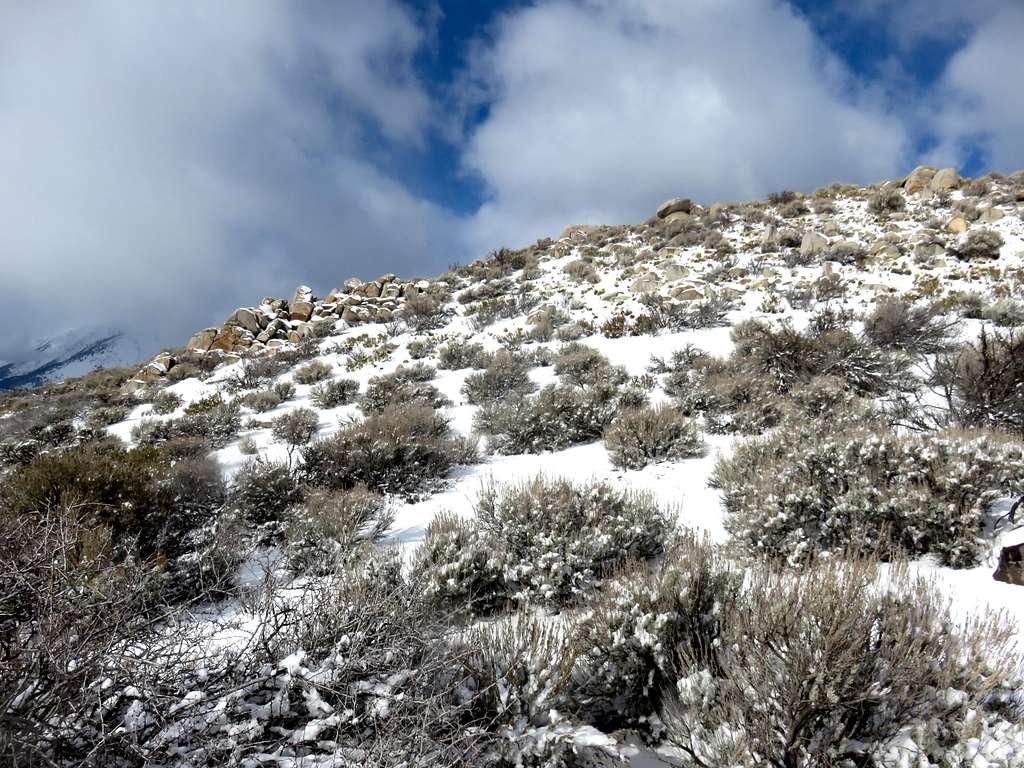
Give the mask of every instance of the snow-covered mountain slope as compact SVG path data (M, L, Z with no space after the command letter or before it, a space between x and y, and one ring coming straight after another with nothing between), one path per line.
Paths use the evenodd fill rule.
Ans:
M137 337L113 328L72 329L48 338L31 342L23 349L6 352L8 359L0 359L0 390L33 387L82 375L96 369L124 366L137 363L145 357L146 345Z

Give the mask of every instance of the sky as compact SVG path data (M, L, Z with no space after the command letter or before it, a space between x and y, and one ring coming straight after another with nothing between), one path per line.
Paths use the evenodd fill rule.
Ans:
M548 0L493 2L478 0L220 0L60 2L0 0L0 302L6 308L0 358L17 358L31 341L70 328L113 326L169 346L266 296L288 296L301 283L323 295L350 276L430 276L504 246L523 246L577 223L641 222L665 198L681 195L705 202L749 199L782 189L809 191L836 181L868 183L901 176L920 163L956 167L967 175L1024 168L1024 0Z

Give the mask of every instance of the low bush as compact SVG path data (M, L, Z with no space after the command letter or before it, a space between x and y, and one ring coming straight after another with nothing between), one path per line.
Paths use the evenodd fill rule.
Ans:
M663 404L655 407L623 409L604 432L604 443L613 465L621 469L641 469L649 463L665 460L678 460L702 455L705 447L695 423L670 405Z
M521 395L534 391L537 387L529 378L529 362L524 356L499 349L493 356L485 369L466 377L462 391L469 403L480 404L513 395Z
M932 554L953 567L976 565L983 553L983 528L989 505L1001 496L1024 493L1024 447L992 434L955 432L897 435L847 423L827 421L790 424L770 436L739 445L731 456L720 460L712 478L713 486L722 490L727 514L725 524L736 546L750 557L786 560L794 564L806 562L822 552L841 552L854 541L865 551L877 550L886 558L896 551L916 555Z
M131 434L132 439L141 445L157 445L179 438L193 438L204 441L208 449L221 447L236 435L241 425L241 416L237 402L226 403L218 398L213 406L206 407L207 400L195 402L186 407L184 415L178 418L162 420L144 419L133 428ZM204 404L199 408L192 408L198 404Z
M914 305L904 300L887 298L877 302L864 321L864 334L873 343L879 347L898 350L915 355L932 355L948 349L954 334L955 324L945 320L932 306Z
M353 402L359 390L359 383L352 379L343 378L324 381L310 389L310 399L317 407L325 409L338 407Z
M552 479L540 476L519 484L485 485L475 504L475 519L463 520L445 515L429 528L413 569L417 582L435 605L478 613L495 609L509 599L520 602L537 601L559 605L570 604L599 588L603 580L629 560L647 560L661 553L672 531L672 522L650 495L619 490L604 482L576 484L566 479Z
M240 398L242 404L250 408L257 413L263 413L272 410L282 403L283 399L274 388L248 393Z
M539 598L545 602L568 603L600 585L602 579L630 559L645 560L660 554L672 527L669 517L658 508L652 496L640 493L617 490L607 483L575 484L565 479L551 479L540 476L521 484L484 486L476 503L475 512L480 526L500 549L504 581L509 592L519 599Z
M987 427L1006 430L1024 436L1024 357L1024 332L993 332L983 329L975 342L963 345L960 349L938 360L934 373L934 383L939 386L944 395L953 421L962 427Z
M706 653L721 639L723 614L737 601L742 578L704 539L685 532L672 539L655 567L645 563L631 563L603 586L602 591L579 617L569 635L577 654L577 666L574 672L573 695L584 707L589 719L606 732L625 728L650 729L682 673L681 654Z
M475 416L474 425L477 430L488 435L490 447L499 453L508 454L561 450L570 446L599 439L607 425L611 423L617 409L617 394L612 388L596 387L587 390L561 385L547 385L532 397L512 396L484 403Z
M394 508L379 494L370 491L363 487L357 486L347 490L314 489L307 494L304 502L289 513L285 534L287 543L286 550L289 568L296 573L310 573L320 575L334 572L352 561L361 545L380 541L394 522Z
M302 450L302 474L309 484L343 490L362 484L374 492L412 495L427 481L443 477L455 465L473 463L476 459L475 444L452 433L448 421L432 409L414 405L391 405L380 412L368 415L365 420L348 424L329 437L311 443Z
M482 344L465 341L452 341L438 349L438 366L443 369L456 370L467 368L482 369L487 367L491 360L491 355L487 352Z
M171 413L179 408L183 401L180 395L167 390L162 390L154 399L152 403L152 411L157 414L162 415L166 415Z
M271 461L263 459L252 459L243 464L234 475L230 498L230 503L243 514L249 522L259 525L281 521L289 507L302 501L303 492L296 475L288 463Z
M623 384L628 377L624 368L620 366L613 366L607 358L597 349L578 342L570 342L559 349L554 359L554 368L563 383L585 388L596 385L605 386L617 386Z
M883 188L870 197L867 208L869 212L878 216L882 216L897 212L902 211L906 208L906 200L899 190L892 188Z
M983 229L974 229L969 232L958 242L949 246L948 251L951 255L962 260L983 259L997 259L1000 255L1000 249L1005 244L1002 237L996 230Z
M432 385L427 382L435 372L431 367L419 364L409 367L400 367L393 373L371 378L368 382L366 391L360 399L360 407L367 413L379 413L387 407L396 403L415 404L435 409L451 404L451 401Z
M298 367L294 370L292 375L295 381L299 384L309 385L317 383L329 378L333 372L333 367L330 363L320 360L315 360Z
M879 574L869 563L840 561L819 564L799 576L777 569L754 568L738 600L721 606L719 641L681 653L682 670L661 713L667 744L692 757L694 765L782 766L895 765L909 760L909 764L957 765L969 762L997 714L993 691L1010 676L1009 629L991 617L982 618L966 629L950 615L945 597L927 583L896 570L885 577L887 588L878 589Z
M295 450L307 444L319 430L319 418L317 412L311 409L299 407L289 411L275 418L271 423L271 431L274 438L288 446L289 459Z
M262 386L281 373L287 366L287 362L280 354L274 357L262 356L253 357L243 361L240 367L225 381L230 391L250 390Z
M503 605L510 597L503 579L503 562L496 552L491 541L475 520L461 518L446 512L435 516L426 528L422 544L416 551L412 567L412 580L419 585L426 600L431 604L446 611L465 612L474 615L490 613Z

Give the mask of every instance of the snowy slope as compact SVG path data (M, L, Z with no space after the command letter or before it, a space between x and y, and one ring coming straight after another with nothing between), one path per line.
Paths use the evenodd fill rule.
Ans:
M72 329L51 337L30 342L22 349L5 352L4 358L0 358L0 390L31 387L82 375L98 368L116 367L138 363L151 348L142 339L114 328L93 328L89 329Z

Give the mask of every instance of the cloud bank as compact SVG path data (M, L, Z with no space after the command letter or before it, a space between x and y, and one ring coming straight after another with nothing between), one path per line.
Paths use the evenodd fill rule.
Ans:
M905 97L905 82L866 81L826 47L809 20L779 0L693 0L666 12L661 0L542 0L498 15L485 34L469 44L465 70L451 82L425 82L418 63L438 46L438 8L422 13L398 0L363 2L223 2L133 3L99 0L89 3L44 2L0 5L0 250L0 300L8 310L0 357L30 338L95 323L144 331L165 344L178 343L197 327L221 321L230 309L307 283L324 292L350 275L435 274L453 260L479 256L498 246L524 244L578 222L641 220L663 198L680 194L706 201L747 198L783 188L811 189L837 180L864 182L897 176L922 159L956 166L973 156L1002 171L1024 165L1024 96L1017 85L1024 10L1011 0L982 0L969 15L953 0L836 4L861 23L887 23L906 50L935 43L960 46L930 90ZM432 178L435 193L402 177L405 160L430 159L440 146L455 157L459 172L477 181L484 197L460 212L439 203L447 178Z

